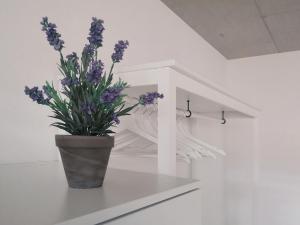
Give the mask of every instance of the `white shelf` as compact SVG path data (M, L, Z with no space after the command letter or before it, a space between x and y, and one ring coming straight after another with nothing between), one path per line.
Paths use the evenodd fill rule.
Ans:
M225 115L232 117L257 117L261 111L256 107L248 104L232 94L224 88L217 84L200 75L190 71L173 60L159 62L133 66L122 67L118 70L117 74L131 85L131 88L126 91L132 96L137 96L148 91L152 91L157 90L157 86L164 75L171 73L176 89L176 104L178 108L186 109L186 100L189 99L193 111L206 114L224 111L229 112Z
M0 224L7 225L92 225L116 218L121 216L174 197L200 188L199 181L188 179L165 176L145 173L133 172L115 169L108 169L103 187L94 189L69 189L65 177L63 168L60 162L49 162L47 163L30 163L6 165L0 166Z

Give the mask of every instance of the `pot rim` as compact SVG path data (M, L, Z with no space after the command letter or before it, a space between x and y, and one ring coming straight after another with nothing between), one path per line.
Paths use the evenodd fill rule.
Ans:
M55 134L55 136L59 136L70 137L85 137L96 138L94 137L101 138L101 137L104 138L114 138L114 136L96 136L82 135L78 135L64 134Z
M114 137L112 136L94 136L74 135L64 135L56 134L55 137L56 146L60 147L77 148L88 148L86 149L92 148L90 149L99 148L110 148L114 147Z

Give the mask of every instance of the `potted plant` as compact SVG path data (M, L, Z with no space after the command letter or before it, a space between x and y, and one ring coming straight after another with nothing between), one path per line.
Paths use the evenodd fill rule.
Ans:
M61 74L61 88L55 88L53 83L46 82L42 89L36 87L30 88L25 86L25 94L29 96L35 103L49 107L54 114L50 116L56 120L51 125L63 130L69 134L55 136L56 144L59 148L67 180L70 187L75 188L93 188L102 186L111 150L114 145L114 137L109 135L114 133L111 128L119 124L119 117L128 115L131 110L139 105L153 104L159 98L163 98L163 95L156 92L147 93L139 97L136 104L129 106L126 105L125 95L122 91L130 86L120 78L116 83L113 79L113 70L115 65L121 61L125 50L129 45L128 41L118 41L111 56L112 64L107 72L105 71L103 62L98 58L97 49L102 46L104 26L103 21L94 17L92 20L89 32L88 43L84 47L80 59L75 52L65 56L63 55L64 42L58 32L55 24L49 22L47 16L41 20L42 29L46 34L49 43L59 54L60 60L58 67Z

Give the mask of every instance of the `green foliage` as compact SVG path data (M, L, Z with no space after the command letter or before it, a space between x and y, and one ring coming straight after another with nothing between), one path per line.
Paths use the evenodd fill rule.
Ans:
M110 129L118 123L118 117L128 115L131 110L139 104L127 107L124 99L125 95L120 93L112 102L105 102L101 101L101 97L105 91L110 89L123 90L128 87L127 83L121 80L113 83L113 72L114 62L112 65L109 73L103 75L97 84L90 83L86 78L88 69L90 62L97 60L96 58L87 58L89 57L83 54L81 58L81 64L79 69L76 69L73 63L65 59L61 53L59 69L63 77L78 81L78 83L73 85L63 85L61 92L56 90L55 87L47 81L44 89L45 93L51 98L48 105L53 110L54 115L50 116L58 121L50 124L73 135L104 136L114 132Z

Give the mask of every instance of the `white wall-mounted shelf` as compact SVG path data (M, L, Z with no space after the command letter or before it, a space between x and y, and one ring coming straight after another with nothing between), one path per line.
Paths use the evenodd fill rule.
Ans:
M158 62L134 66L124 67L119 69L116 75L129 83L131 87L127 91L129 95L136 96L149 91L157 91L164 94L164 98L158 102L158 172L163 174L176 175L176 108L186 109L186 100L190 99L191 109L195 112L199 112L205 114L210 114L214 116L222 111L226 111L226 116L242 118L254 118L258 116L260 111L257 107L252 106L241 100L219 85L212 82L206 78L196 73L190 71L173 60Z
M245 102L235 96L223 87L211 81L205 77L189 70L174 60L169 60L165 61L157 62L139 65L122 67L118 70L117 74L128 82L132 88L128 92L136 95L144 93L147 91L157 90L158 85L164 77L171 73L173 85L177 88L177 100L176 98L177 107L182 108L186 108L186 100L189 99L193 105L192 106L194 111L205 113L219 112L223 110L236 113L238 115L248 117L256 117L260 114L260 109Z

